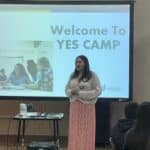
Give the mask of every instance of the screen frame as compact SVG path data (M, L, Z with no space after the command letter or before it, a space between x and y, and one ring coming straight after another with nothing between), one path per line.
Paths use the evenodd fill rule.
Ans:
M75 0L43 0L45 1L39 0L20 0L22 1L16 0L0 0L0 5L3 4L22 5L20 4L29 5L51 5L91 5L130 5L130 26L129 49L130 53L129 62L129 98L113 98L98 97L98 100L110 102L116 101L114 102L128 102L133 100L133 59L134 41L134 2L136 1L130 0L125 1L119 0L104 0L100 1L81 0L83 1ZM69 100L68 97L44 97L26 96L0 96L0 100L12 100L38 101L67 101Z

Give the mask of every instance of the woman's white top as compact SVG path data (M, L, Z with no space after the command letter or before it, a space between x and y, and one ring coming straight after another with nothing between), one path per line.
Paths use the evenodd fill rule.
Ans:
M92 76L90 80L86 81L80 81L79 83L79 78L73 78L72 80L71 76L66 86L65 90L66 94L70 99L71 102L77 100L78 100L84 103L91 104L95 104L99 95L101 94L102 90L100 82L97 76L94 72L92 72ZM72 87L73 88L78 88L78 94L74 95L71 94Z

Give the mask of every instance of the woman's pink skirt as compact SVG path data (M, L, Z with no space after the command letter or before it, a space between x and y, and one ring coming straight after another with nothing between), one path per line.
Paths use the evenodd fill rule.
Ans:
M68 150L95 150L95 128L96 130L95 123L96 123L95 118L95 104L85 104L79 101L75 101L70 103L70 108L69 125L69 129L68 146Z

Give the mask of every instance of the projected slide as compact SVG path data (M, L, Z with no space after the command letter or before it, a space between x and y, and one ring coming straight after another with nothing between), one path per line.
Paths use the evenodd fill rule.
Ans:
M1 4L0 7L0 96L12 96L35 97L65 97L64 89L70 75L74 71L75 63L74 65L75 58L79 55L85 55L88 57L92 71L93 71L99 76L103 90L101 97L106 98L129 98L129 64L130 50L129 46L130 30L130 5L49 5L25 5L21 4L17 5L7 5Z

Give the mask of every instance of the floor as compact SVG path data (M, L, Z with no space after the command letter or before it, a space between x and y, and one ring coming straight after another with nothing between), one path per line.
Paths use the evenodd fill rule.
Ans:
M8 146L0 146L0 150L16 150L16 147L12 146L6 147ZM96 148L96 150L112 150L109 148ZM26 150L26 148L20 148L17 150ZM62 148L59 150L68 150L66 148Z
M0 136L0 150L16 150L16 143L15 145L16 141L16 138L12 137L8 137L10 138L6 137ZM67 144L67 140L62 139L60 144L60 148L62 148L59 150L67 150L66 146ZM106 147L104 148L96 148L96 150L111 150L110 147ZM26 138L27 144L29 142L30 144L30 142L33 137L32 136L30 140L30 137L28 137ZM20 146L18 150L26 150L26 147L25 146L23 147ZM35 141L37 141L36 138L35 139L34 137ZM38 138L39 140L39 137Z
M0 146L0 150L16 150L16 145L14 144L10 144L7 146L6 142L4 146L1 142ZM102 148L98 147L100 148L96 148L96 150L113 150L109 147ZM67 150L66 146L61 145L60 148L60 150ZM23 148L21 145L18 149L19 150L27 150L25 145Z

